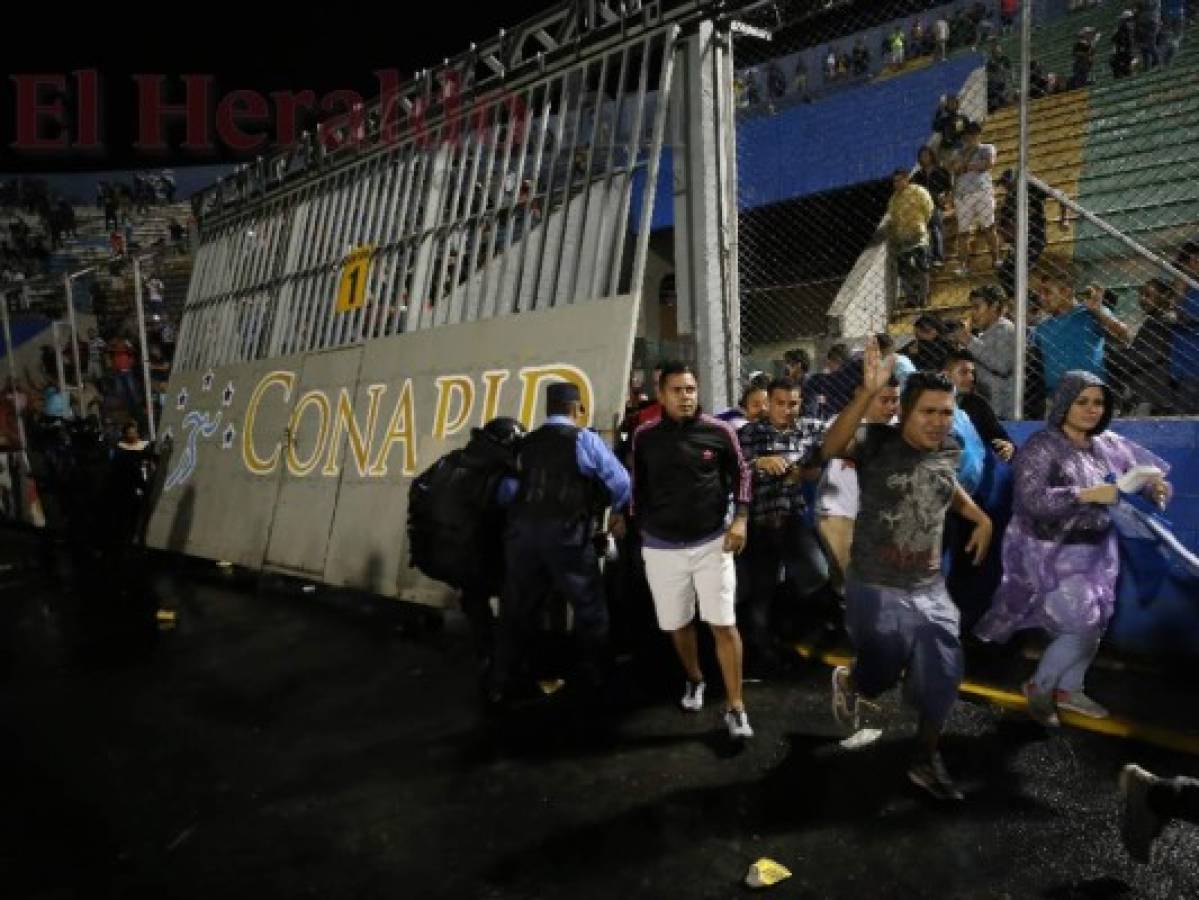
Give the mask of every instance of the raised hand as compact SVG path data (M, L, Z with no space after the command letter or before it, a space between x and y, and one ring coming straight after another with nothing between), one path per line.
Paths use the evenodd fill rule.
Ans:
M867 340L863 362L863 388L870 394L878 393L886 386L892 375L895 363L894 353L882 357L876 338L872 335Z

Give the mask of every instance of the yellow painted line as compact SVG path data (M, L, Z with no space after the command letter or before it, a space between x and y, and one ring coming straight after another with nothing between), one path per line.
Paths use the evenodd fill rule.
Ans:
M820 661L830 666L837 666L846 665L851 662L853 657L847 654L833 651L817 651L810 646L802 644L795 644L794 648L800 656L806 659Z
M1061 710L1058 715L1063 724L1094 733L1134 740L1175 751L1199 755L1199 736L1114 716L1104 719L1096 719ZM961 694L982 699L1003 708L1023 711L1027 709L1026 699L1018 692L967 680L960 687ZM833 666L847 665L853 658L848 654L838 651L818 651L809 645L797 644L793 647L801 657Z

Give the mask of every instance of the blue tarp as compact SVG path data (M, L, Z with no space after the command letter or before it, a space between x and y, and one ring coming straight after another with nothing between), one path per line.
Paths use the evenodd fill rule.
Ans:
M14 345L19 348L26 342L36 337L51 325L51 320L43 316L33 315L14 315L11 321L11 327ZM7 353L3 332L0 332L0 358L4 357ZM0 371L0 375L6 374Z

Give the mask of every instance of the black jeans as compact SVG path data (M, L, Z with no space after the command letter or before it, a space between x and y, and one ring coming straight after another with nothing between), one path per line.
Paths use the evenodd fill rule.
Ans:
M929 258L930 252L927 246L922 245L897 252L896 257L896 264L899 281L900 297L903 305L921 307L927 302L929 289Z
M482 585L474 585L463 588L460 601L462 611L467 620L476 653L480 661L487 663L494 657L494 623L490 603L490 597L498 595L498 591L491 587Z
M504 593L501 599L493 674L493 687L501 691L506 688L521 655L521 650L536 613L552 588L569 601L574 611L574 634L579 650L578 669L585 684L596 687L602 679L605 671L609 632L609 619L603 581L589 527L584 523L568 527L556 522L514 521L509 524L505 545L507 574Z
M945 262L944 243L944 218L941 208L935 207L928 225L930 238L930 256L932 261Z
M747 643L752 647L763 648L771 645L771 612L781 574L790 594L802 601L820 592L829 583L829 566L814 530L800 516L793 516L774 524L754 523L749 531L746 561L750 583L744 629Z

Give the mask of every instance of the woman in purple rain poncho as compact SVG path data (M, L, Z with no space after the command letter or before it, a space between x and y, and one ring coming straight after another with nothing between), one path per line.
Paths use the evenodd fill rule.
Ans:
M1135 466L1155 466L1165 474L1169 466L1144 448L1106 429L1113 414L1112 393L1094 374L1073 370L1062 377L1054 394L1046 428L1034 434L1016 456L1013 518L1005 533L1002 551L1003 579L990 608L974 630L982 640L1005 642L1018 630L1040 628L1054 636L1032 679L1023 686L1031 715L1044 725L1058 725L1057 707L1100 719L1109 713L1083 693L1084 677L1114 610L1119 564L1117 536L1107 508L1118 500L1117 485L1106 482L1109 475L1118 477ZM1169 485L1155 477L1143 488L1146 495L1161 505L1169 498Z

